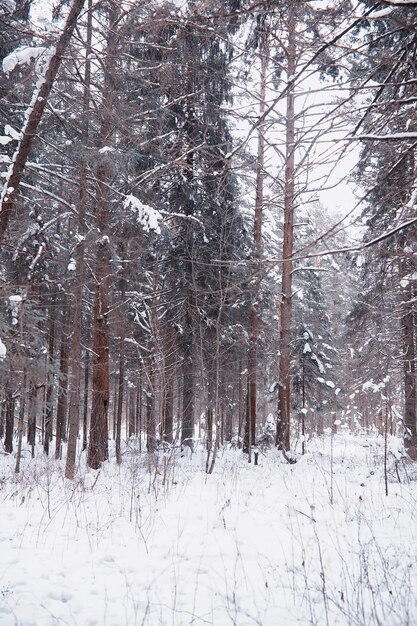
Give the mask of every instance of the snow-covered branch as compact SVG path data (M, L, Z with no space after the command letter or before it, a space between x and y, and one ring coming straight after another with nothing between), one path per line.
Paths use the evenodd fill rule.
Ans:
M408 139L417 139L417 132L413 131L409 132L391 133L382 135L376 134L365 134L353 136L346 137L346 140L365 140L386 141Z
M44 69L40 74L29 108L26 112L25 121L17 147L8 170L0 201L0 242L4 235L15 204L26 162L49 96L62 60L63 55L70 40L80 14L84 6L85 0L74 0L63 29L55 47L51 48L44 58Z

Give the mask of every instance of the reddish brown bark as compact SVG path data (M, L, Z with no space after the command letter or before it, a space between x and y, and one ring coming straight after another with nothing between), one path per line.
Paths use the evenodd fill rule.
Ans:
M108 418L109 396L109 352L107 318L108 307L107 300L107 277L105 273L108 267L106 251L98 255L96 267L96 292L94 313L93 346L92 403L90 426L90 436L88 448L87 465L94 469L100 468L102 463L108 458Z
M88 466L97 470L108 457L108 421L109 399L109 356L108 301L110 266L109 240L107 235L110 210L110 183L113 172L112 159L104 154L96 169L96 219L98 230L101 235L96 247L95 274L96 289L93 326L92 404L90 426L90 437L87 458ZM114 76L115 71L117 35L114 26L117 22L119 8L116 3L109 5L109 17L110 25L105 58L104 71L103 99L101 109L101 118L99 148L107 146L111 141L114 130L113 120Z
M73 330L70 349L71 355L71 381L69 402L67 459L66 459L65 476L71 480L74 476L76 455L80 416L80 398L81 364L82 353L81 349L82 329L82 297L84 286L84 276L85 272L84 263L84 248L85 218L87 199L87 166L83 161L80 166L79 179L78 226L78 231L81 237L75 252L76 272L74 291L74 307ZM91 62L90 58L92 42L92 0L88 0L87 38L86 42L83 101L83 117L82 121L84 142L89 137L89 125L88 118L90 98L91 68Z

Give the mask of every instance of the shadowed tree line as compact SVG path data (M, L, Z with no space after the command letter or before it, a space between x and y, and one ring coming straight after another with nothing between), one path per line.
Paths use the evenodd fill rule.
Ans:
M277 445L289 461L289 449L334 426L339 418L352 428L402 429L411 455L416 445L414 225L385 238L383 234L412 217L415 203L414 100L415 17L412 8L362 3L362 17L346 1L322 10L297 0L282 4L191 0L180 9L173 2L144 3L85 0L59 6L50 33L33 26L30 2L9 3L1 15L0 42L4 70L0 81L4 183L0 216L0 337L6 353L1 360L0 433L6 453L17 452L17 472L24 439L34 455L38 441L46 454L65 459L67 478L73 478L81 450L86 450L88 466L97 469L109 458L109 442L114 441L117 463L122 461L123 442L138 442L139 449L151 453L175 445L188 455L199 439L207 448L207 472L212 471L219 447L226 443L242 446L250 461L259 444ZM349 247L349 234L320 206L318 191L333 184L331 177L349 144L344 139L357 140L363 151L354 177L366 196L361 217L365 244L380 234L383 239L362 253L335 255L331 251Z

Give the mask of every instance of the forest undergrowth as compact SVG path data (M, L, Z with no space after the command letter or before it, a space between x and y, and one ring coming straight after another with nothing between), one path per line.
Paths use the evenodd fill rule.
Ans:
M88 470L82 457L76 481L65 480L62 463L39 455L33 462L25 452L21 474L14 474L13 456L1 455L0 464L2 523L0 529L0 625L37 626L107 626L212 624L226 626L297 624L301 625L400 626L417 624L417 486L415 466L389 452L386 482L384 475L384 438L372 435L355 436L348 434L309 441L307 454L289 466L274 449L260 455L260 465L248 464L241 450L221 449L213 474L205 474L205 451L199 448L191 458L181 458L176 452L158 455L139 454L135 440L125 447L121 467L112 458L98 471ZM395 451L395 439L390 448Z

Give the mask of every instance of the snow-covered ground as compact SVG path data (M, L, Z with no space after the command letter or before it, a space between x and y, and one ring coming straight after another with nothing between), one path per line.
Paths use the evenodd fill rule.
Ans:
M26 452L20 475L14 475L14 458L0 456L0 626L124 626L145 625L284 626L298 625L401 626L417 624L417 486L412 466L400 462L396 472L390 453L388 497L385 493L383 466L384 439L347 436L310 442L309 453L293 466L281 461L276 450L260 457L260 466L249 465L239 450L221 451L213 475L204 474L205 454L198 452L190 459L162 457L151 460L127 449L120 469L111 461L98 472L81 471L76 482L64 480L62 464L41 456L32 462Z

